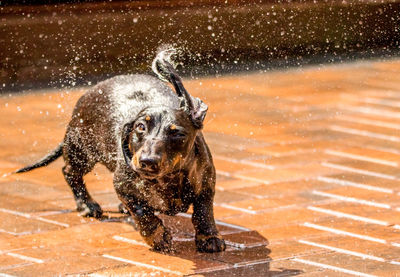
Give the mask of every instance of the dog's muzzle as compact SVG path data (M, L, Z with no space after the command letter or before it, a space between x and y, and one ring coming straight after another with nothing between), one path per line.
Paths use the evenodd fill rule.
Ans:
M161 157L155 156L156 155L150 156L144 155L142 154L137 160L135 164L135 171L144 177L154 178L160 175L161 171Z

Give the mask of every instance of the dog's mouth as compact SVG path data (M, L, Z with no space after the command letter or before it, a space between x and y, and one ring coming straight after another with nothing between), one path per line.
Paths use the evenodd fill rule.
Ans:
M156 179L162 176L162 172L158 171L146 170L138 168L135 169L135 170L140 176L141 177L147 179Z
M170 178L174 176L179 171L158 171L156 172L139 169L134 169L134 170L139 176L140 177L144 179L151 180L158 179L166 177L166 178Z

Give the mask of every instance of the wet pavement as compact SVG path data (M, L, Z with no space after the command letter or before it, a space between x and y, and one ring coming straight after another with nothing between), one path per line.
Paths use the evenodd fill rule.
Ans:
M196 253L189 213L173 217L164 216L163 220L172 230L177 253L163 254L151 251L140 237L129 218L118 213L118 200L113 190L112 177L105 168L98 166L86 178L89 190L106 212L102 220L80 217L76 211L72 195L61 174L62 160L58 160L47 167L23 174L0 178L0 276L44 276L67 275L114 276L291 276L301 274L307 276L400 276L400 60L344 64L278 72L258 73L185 81L186 86L191 93L203 99L209 106L204 132L213 154L218 175L215 200L215 214L219 228L228 245L227 252L215 254ZM68 90L43 90L25 94L4 95L0 97L0 175L37 160L56 146L61 141L74 104L85 89Z

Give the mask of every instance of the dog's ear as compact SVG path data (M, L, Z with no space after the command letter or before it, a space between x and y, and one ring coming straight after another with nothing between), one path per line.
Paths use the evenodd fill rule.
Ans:
M171 65L166 62L167 67L170 71L169 80L173 85L178 95L183 101L181 101L181 106L189 115L192 122L196 128L201 129L203 126L203 122L207 112L208 107L203 101L196 97L192 97L187 91L183 85L182 81L178 74L175 71Z
M133 129L134 122L133 121L124 125L122 130L121 143L122 150L123 154L126 164L130 167L133 154L129 147L129 141L130 135Z
M202 100L196 97L193 98L194 97L188 96L192 98L193 108L190 111L190 113L191 119L196 128L200 129L202 128L204 119L207 113L208 107Z
M152 66L153 71L157 74L160 79L165 81L167 80L173 85L178 96L181 100L181 108L187 112L191 120L196 128L201 129L203 125L203 121L206 115L208 107L200 99L192 97L186 90L184 86L180 77L175 70L174 66L170 63L172 60L172 56L176 54L176 50L171 48L165 50L158 53L156 57L153 61Z

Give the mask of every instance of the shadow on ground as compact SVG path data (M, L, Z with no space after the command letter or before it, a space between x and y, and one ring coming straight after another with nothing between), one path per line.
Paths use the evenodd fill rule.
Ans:
M227 245L226 251L219 253L200 253L196 251L194 239L194 231L189 214L179 214L176 216L170 216L160 215L164 223L172 231L176 252L162 254L175 257L191 261L194 265L191 273L185 274L185 276L198 275L210 277L237 276L294 276L303 273L303 270L280 268L271 270L270 265L272 261L270 257L271 250L268 247L268 240L256 231L218 221L217 222L218 228L225 240ZM108 212L108 216L103 217L100 221L126 223L132 225L135 230L136 228L134 221L128 216L119 216L120 214L113 212Z

